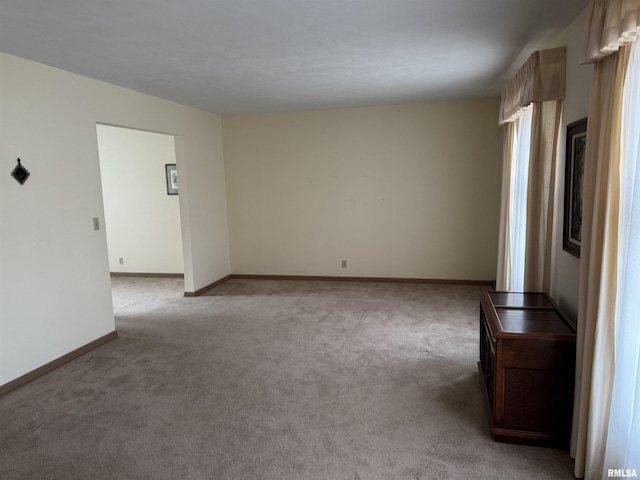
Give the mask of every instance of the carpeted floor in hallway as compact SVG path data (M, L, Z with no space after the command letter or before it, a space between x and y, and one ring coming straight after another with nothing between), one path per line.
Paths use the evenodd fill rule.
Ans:
M489 436L487 414L478 374L478 286L297 281L232 280L197 298L184 298L182 279L116 277L112 279L116 322L119 338L0 398L0 479L98 480L102 479L367 480L486 479L572 479L572 462L567 451L496 443Z

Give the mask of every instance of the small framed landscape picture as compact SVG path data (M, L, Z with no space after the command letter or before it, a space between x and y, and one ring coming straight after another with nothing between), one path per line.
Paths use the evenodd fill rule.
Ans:
M567 125L566 146L564 212L563 249L580 258L582 227L583 189L584 179L587 124L587 117Z
M178 180L177 173L176 164L165 164L167 193L169 195L178 195Z

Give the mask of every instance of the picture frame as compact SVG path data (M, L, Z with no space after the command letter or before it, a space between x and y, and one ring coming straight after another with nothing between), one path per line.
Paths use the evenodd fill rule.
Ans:
M583 193L587 128L587 119L586 117L567 125L566 144L565 177L563 242L563 249L573 255L579 258L581 251L582 223Z
M166 184L167 191L167 195L178 195L178 181L176 164L165 164Z

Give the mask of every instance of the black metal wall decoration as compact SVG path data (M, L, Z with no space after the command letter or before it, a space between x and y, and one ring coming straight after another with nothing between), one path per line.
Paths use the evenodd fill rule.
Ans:
M13 170L11 174L21 185L25 185L24 184L30 175L30 173L21 163L21 161L18 157L16 166Z

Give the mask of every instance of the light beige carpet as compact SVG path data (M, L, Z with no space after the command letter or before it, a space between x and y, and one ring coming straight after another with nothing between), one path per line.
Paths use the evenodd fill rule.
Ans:
M566 451L496 443L491 438L476 364L478 356L478 287L405 284L292 281L233 280L197 298L183 298L182 279L114 277L114 301L119 338L9 394L0 398L0 477L4 479L328 479L332 480L519 479L572 479L572 461Z

